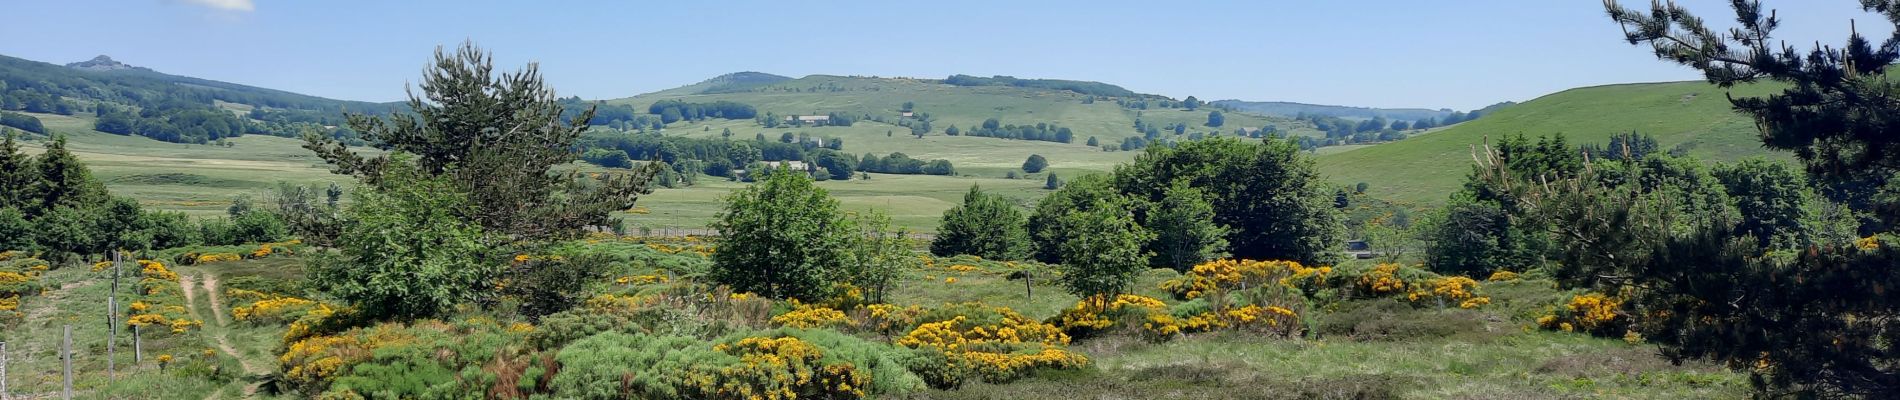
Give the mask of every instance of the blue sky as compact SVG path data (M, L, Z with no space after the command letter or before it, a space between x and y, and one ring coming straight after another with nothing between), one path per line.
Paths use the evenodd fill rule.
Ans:
M445 1L193 0L4 0L9 18L0 28L0 54L56 63L79 61L101 54L159 71L352 100L391 101L403 98L403 86L417 79L433 48L471 39L494 52L500 65L510 69L534 60L561 95L612 99L691 83L723 73L752 70L791 76L826 74L941 78L954 73L1093 80L1179 98L1273 100L1383 107L1477 108L1502 100L1522 101L1566 88L1613 83L1700 79L1694 71L1655 60L1645 47L1627 46L1596 0L1346 1L975 1L971 2L789 1ZM1879 19L1846 0L1768 0L1785 18L1779 37L1794 43L1840 43L1851 19L1860 19L1863 33L1876 31ZM1720 27L1733 19L1723 0L1681 0Z

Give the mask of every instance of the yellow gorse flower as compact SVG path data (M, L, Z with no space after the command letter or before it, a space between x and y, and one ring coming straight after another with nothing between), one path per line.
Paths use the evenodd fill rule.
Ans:
M1361 289L1375 295L1400 292L1406 290L1408 284L1396 275L1400 267L1398 264L1382 263L1376 266L1369 272L1359 278L1358 284Z
M1610 326L1618 320L1622 303L1620 299L1603 294L1593 292L1574 296L1560 309L1551 314L1540 317L1537 321L1540 327L1568 332L1579 329L1601 333L1599 329Z
M1332 274L1332 267L1308 267L1294 261L1265 261L1222 259L1196 265L1186 275L1162 283L1161 288L1183 299L1195 299L1215 290L1231 290L1261 286L1273 283L1296 289L1306 285L1323 285L1326 278Z
M804 329L842 326L850 321L843 312L823 306L801 305L793 310L771 318L772 323L779 326Z

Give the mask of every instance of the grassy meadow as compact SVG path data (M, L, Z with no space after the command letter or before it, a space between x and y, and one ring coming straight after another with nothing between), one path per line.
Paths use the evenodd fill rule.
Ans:
M1088 357L1089 364L1081 369L1044 371L1007 384L972 383L956 390L927 390L898 397L963 399L1064 397L1082 399L1156 398L1327 399L1398 398L1414 399L1733 398L1747 395L1744 376L1703 362L1674 365L1659 357L1649 344L1537 329L1534 317L1560 305L1572 293L1556 290L1549 280L1529 279L1486 283L1478 290L1493 302L1477 309L1412 304L1392 297L1317 302L1302 318L1305 334L1285 339L1240 331L1214 331L1158 343L1122 333L1076 340L1070 348ZM271 396L258 377L281 368L272 355L281 350L282 324L239 322L232 309L250 304L236 298L231 282L289 288L303 288L302 256L278 256L184 266L166 264L178 275L171 297L141 296L130 282L121 287L120 301L182 302L203 326L176 333L146 332L144 363L133 363L128 335L121 334L116 378L104 374L103 300L110 288L110 273L78 266L54 269L39 278L50 288L43 294L22 299L27 321L0 334L12 347L10 385L14 393L36 399L58 391L57 339L62 325L74 325L78 398L295 398L291 395ZM1035 320L1052 319L1079 299L1044 281L1027 293L1023 281L1006 278L1015 265L966 257L936 259L903 272L888 302L894 305L932 307L973 301L1014 309ZM1140 275L1133 292L1177 304L1159 284L1181 274L1159 268ZM673 272L665 265L636 261L621 270L674 276L676 285L698 279ZM591 245L649 254L647 239L622 238ZM639 291L670 286L663 282L590 286L591 292ZM245 252L248 246L173 250L143 256L163 259L181 252ZM161 354L173 356L168 372L160 372L156 359ZM486 318L479 311L453 319Z
M1367 182L1376 196L1420 207L1437 206L1462 183L1472 164L1473 147L1509 134L1521 134L1531 138L1562 133L1571 145L1604 144L1612 134L1634 132L1655 136L1663 150L1682 149L1704 161L1733 161L1750 157L1790 157L1763 149L1752 120L1733 112L1725 94L1732 91L1737 96L1765 95L1775 89L1767 85L1743 86L1728 91L1700 81L1613 85L1570 89L1511 106L1477 119L1392 143L1360 147L1323 148L1317 160L1322 172L1341 185Z
M92 117L35 114L54 132L68 135L70 148L113 193L137 199L146 207L184 212L197 217L220 217L235 196L249 195L257 199L279 182L323 187L332 182L349 187L355 180L331 173L324 162L302 147L302 140L249 134L229 140L231 147L168 143L141 137L115 135L91 130ZM890 215L896 224L914 231L933 232L942 213L958 202L972 184L1001 193L1027 207L1047 191L1043 189L1047 172L1070 177L1110 170L1114 164L1130 159L1136 152L1104 152L1084 146L986 138L931 136L921 140L907 135L883 141L883 130L874 128L875 123L826 129L844 130L847 150L877 152L903 151L918 155L908 144L944 149L934 157L955 157L961 176L870 174L872 179L820 182L851 211L880 210ZM720 197L745 184L702 175L698 185L673 189L661 188L641 199L637 207L624 215L632 228L671 229L703 229L718 211ZM751 121L713 121L699 124L678 124L666 134L717 135L725 125L757 125ZM1006 179L1007 169L1019 169L1023 159L1035 152L1052 158L1050 171ZM1019 145L1030 150L1009 161L982 162L1010 149L1000 145ZM43 144L29 141L23 146L28 153L39 153Z

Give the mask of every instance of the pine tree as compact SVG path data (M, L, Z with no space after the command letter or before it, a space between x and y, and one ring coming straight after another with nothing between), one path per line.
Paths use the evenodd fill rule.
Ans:
M1763 256L1769 251L1747 235L1737 235L1737 220L1718 217L1686 224L1672 223L1684 216L1654 199L1591 183L1598 173L1594 167L1568 182L1513 180L1515 166L1494 164L1484 176L1567 236L1563 268L1580 269L1571 276L1589 276L1593 287L1609 292L1632 288L1624 313L1639 317L1633 327L1671 359L1708 359L1748 371L1760 397L1817 398L1900 398L1900 357L1893 339L1900 336L1900 297L1890 292L1899 286L1900 249L1881 241L1860 244L1832 243L1807 247L1786 256ZM1900 104L1892 101L1900 92L1885 73L1900 57L1900 29L1878 46L1855 32L1839 47L1816 47L1804 52L1788 44L1809 42L1772 37L1780 19L1753 0L1732 2L1739 28L1718 31L1705 24L1705 20L1674 2L1654 2L1649 10L1630 9L1611 1L1604 5L1631 44L1648 44L1659 58L1701 70L1709 81L1724 89L1765 79L1780 82L1781 93L1758 97L1729 94L1734 109L1754 119L1766 147L1794 152L1812 176L1826 181L1891 176L1900 168L1900 136ZM1891 1L1862 1L1863 9L1881 14L1881 20L1900 25L1900 6Z
M416 166L429 176L446 176L476 205L465 217L501 238L519 240L576 236L589 226L606 226L611 212L630 208L639 196L651 192L651 184L660 171L659 163L649 163L629 172L607 173L593 179L579 172L553 173L550 168L577 159L571 148L594 114L593 105L569 121L560 120L564 109L532 63L520 71L495 75L490 55L467 42L450 55L439 47L421 85L422 95L412 94L408 103L414 114L398 113L385 118L351 114L348 125L372 141L383 143L391 152L416 154ZM336 172L355 175L373 185L389 164L389 153L366 158L332 138L310 134L304 144L333 166Z
M0 128L0 209L13 208L23 211L34 204L29 200L36 182L39 180L36 169L32 166L33 158L21 152L16 141L16 132L8 128Z
M102 183L93 180L88 170L67 148L67 140L62 134L46 144L46 149L32 164L37 169L39 178L29 196L33 197L31 215L61 207L80 207L102 201L106 194Z

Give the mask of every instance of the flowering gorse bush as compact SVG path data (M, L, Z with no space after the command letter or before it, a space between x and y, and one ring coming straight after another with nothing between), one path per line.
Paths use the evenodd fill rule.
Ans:
M234 307L231 312L235 320L257 324L280 324L295 321L318 309L325 309L324 313L331 313L330 306L306 299L284 296L280 296L259 300L243 306Z
M1086 357L1067 350L1070 337L1054 325L1029 319L1006 307L991 307L973 303L965 303L932 310L921 317L916 328L894 342L898 345L917 350L917 357L907 361L911 370L932 386L943 388L956 387L969 380L999 383L1011 381L1038 369L1070 369L1083 367L1089 362Z
M825 306L799 304L794 310L775 316L771 320L772 324L783 327L807 329L812 328L831 328L842 327L850 322L845 313Z
M1460 276L1453 276L1430 279L1415 287L1413 291L1407 294L1407 300L1414 302L1437 302L1441 307L1455 305L1460 308L1469 309L1477 308L1490 303L1489 297L1477 296L1479 285L1475 280Z
M1122 323L1143 321L1152 315L1166 314L1167 305L1159 299L1136 295L1124 294L1111 297L1093 296L1079 300L1074 306L1064 310L1050 321L1073 337L1090 337L1104 333L1115 327L1129 327L1134 325Z
M30 258L26 258L17 252L7 252L8 259L0 259L0 298L11 298L11 308L0 310L0 317L12 316L8 318L0 318L0 324L10 320L18 320L22 316L18 311L19 302L22 297L40 294L46 288L39 280L42 273L48 269L46 261Z
M141 296L130 304L126 311L128 317L125 321L126 326L137 326L142 328L155 327L167 329L173 334L184 334L203 326L203 320L193 319L184 305L184 299L178 282L180 277L161 262L149 260L138 260L140 278L137 287Z
M1366 293L1375 297L1383 295L1402 293L1408 289L1408 283L1398 275L1400 264L1381 263L1368 272L1357 279L1357 287L1362 293Z
M1606 337L1627 336L1630 321L1622 312L1623 300L1601 293L1591 292L1574 296L1564 305L1555 309L1551 313L1538 318L1537 323L1542 328L1567 332L1580 331Z
M1185 275L1162 283L1161 288L1179 299L1188 300L1199 298L1216 291L1244 290L1270 284L1276 284L1310 293L1324 287L1327 279L1333 272L1332 267L1309 267L1293 261L1265 261L1222 259L1196 265Z

